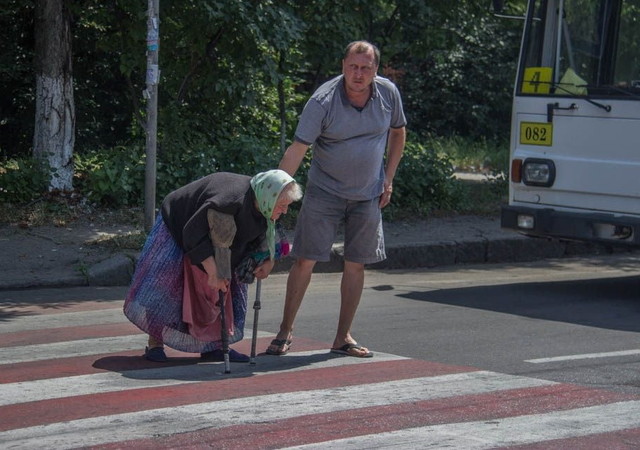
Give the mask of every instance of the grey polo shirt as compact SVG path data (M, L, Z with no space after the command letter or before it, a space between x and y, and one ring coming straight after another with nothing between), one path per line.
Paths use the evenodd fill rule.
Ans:
M344 87L343 74L321 85L308 101L303 110L295 134L295 139L307 145L313 145L313 156L308 176L309 182L337 196L350 200L371 200L383 192L384 174L384 158L389 128L403 128L406 124L400 93L396 86L388 79L378 76L374 79L372 96L364 108L360 111L349 103Z

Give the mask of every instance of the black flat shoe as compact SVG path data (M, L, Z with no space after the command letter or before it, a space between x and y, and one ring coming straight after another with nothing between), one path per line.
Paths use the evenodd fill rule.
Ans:
M220 362L224 361L224 354L222 349L218 349L209 352L201 353L201 359L204 361ZM236 351L230 348L229 353L229 362L245 363L251 361L249 356Z
M156 347L149 349L147 346L145 349L145 358L150 361L157 362L168 362L168 357L167 357L163 347Z

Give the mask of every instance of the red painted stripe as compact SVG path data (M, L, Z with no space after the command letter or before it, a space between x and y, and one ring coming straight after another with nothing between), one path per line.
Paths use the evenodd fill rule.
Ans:
M66 327L6 333L1 335L0 344L0 348L5 347L12 347L28 345L33 345L76 340L119 336L128 335L141 333L140 329L131 323L127 322L98 325L91 325L72 327Z
M153 388L147 388L48 400L12 405L0 406L0 431L44 424L137 411L246 397L251 396L355 385L427 376L433 376L471 371L466 367L452 366L418 360L403 360L361 364L326 368L310 369L303 372L271 373L265 375L240 378L227 378L204 382ZM221 371L221 365L211 367L213 371ZM260 366L256 365L256 371L260 371Z
M32 315L46 315L77 312L94 311L109 309L122 309L124 302L123 300L107 300L103 301L87 300L72 300L56 302L46 302L38 303L29 298L29 303L24 303L10 299L3 302L3 314L21 317Z
M92 448L107 449L121 448L150 449L196 447L200 448L239 449L279 448L387 432L416 427L470 421L490 420L527 414L536 414L608 403L626 399L624 394L588 389L573 385L561 384L556 385L415 402L357 409L304 416L268 423L246 424L216 429L212 428L155 439L137 440L99 446Z
M10 383L84 375L109 371L117 371L157 368L159 364L145 360L142 356L145 350L141 347L140 351L132 351L122 352L116 355L112 354L102 354L68 358L63 358L12 364L0 366L0 383ZM171 366L199 363L199 355L183 354L190 357L177 358L163 366ZM172 356L177 356L170 349L167 353Z

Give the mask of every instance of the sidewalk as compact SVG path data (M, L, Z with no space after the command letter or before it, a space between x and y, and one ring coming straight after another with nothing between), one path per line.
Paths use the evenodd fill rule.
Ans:
M0 290L49 287L82 286L127 286L134 271L137 252L129 250L114 250L95 244L100 240L137 231L131 227L99 227L91 225L72 224L66 227L37 227L24 229L14 225L0 227ZM609 252L605 247L590 244L566 243L530 238L501 229L499 217L458 216L443 218L434 218L413 222L388 222L384 224L387 256L383 262L368 266L369 269L402 269L445 266L464 264L519 262ZM316 264L315 272L339 272L342 266L342 242L334 245L331 262ZM290 257L276 264L275 272L287 271L292 262Z

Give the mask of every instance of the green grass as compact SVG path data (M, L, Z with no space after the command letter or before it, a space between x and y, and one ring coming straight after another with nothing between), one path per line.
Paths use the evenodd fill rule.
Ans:
M483 139L477 140L455 136L434 138L431 145L439 152L448 156L452 162L455 170L459 172L467 172L485 175L479 180L459 180L464 192L463 199L451 213L474 215L499 215L501 205L507 203L508 199L509 146L508 141L497 142Z
M452 160L455 170L466 172L480 173L497 176L508 174L509 162L509 145L507 141L498 142L484 139L477 140L456 136L451 137L439 137L431 139L430 145L438 152L446 155Z

